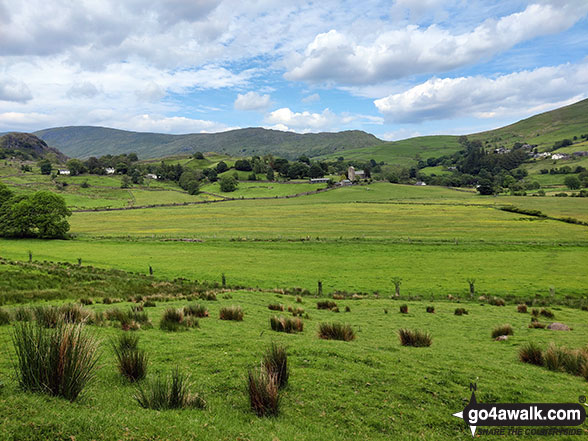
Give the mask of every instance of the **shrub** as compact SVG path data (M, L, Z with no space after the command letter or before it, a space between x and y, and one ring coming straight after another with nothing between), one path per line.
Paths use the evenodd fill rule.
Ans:
M289 378L289 370L287 360L287 352L284 346L273 343L264 355L262 363L268 374L275 376L278 388L282 388L286 386Z
M269 310L280 311L284 311L284 305L280 304L269 304L268 307Z
M294 318L278 316L274 316L270 318L270 323L271 329L277 332L295 333L303 331L303 321L299 318Z
M352 328L349 324L333 323L320 323L318 336L322 339L330 339L337 340L350 341L355 338L355 334Z
M539 314L547 318L552 318L554 317L554 313L548 309L541 309L540 313Z
M544 359L543 354L541 348L532 342L531 342L526 344L519 349L519 358L522 362L536 365L541 366L544 364Z
M433 306L427 306L426 308L426 312L429 313L435 313L435 307Z
M400 311L400 313L407 314L408 312L408 305L404 304L402 305L401 305L399 309Z
M191 304L193 305L188 305L184 307L184 314L187 316L192 316L201 318L208 317L209 315L208 309L204 305L198 304Z
M132 382L136 382L145 378L147 370L148 358L143 350L138 349L138 336L125 333L119 337L118 341L113 341L112 343L113 351L117 360L118 371L127 379Z
M517 307L517 312L522 313L527 313L527 305L525 304L519 304Z
M193 317L186 317L184 313L183 309L167 308L164 312L163 316L160 322L160 329L162 330L174 332L176 331L185 330L192 327L199 327L199 321Z
M456 308L454 312L454 315L460 316L463 315L468 315L468 311L464 308Z
M206 404L205 400L197 394L193 394L189 391L191 384L188 377L182 373L177 368L172 371L171 378L159 376L155 381L151 382L144 386L139 385L136 393L134 397L141 407L156 410L194 408L205 408Z
M251 409L260 417L277 415L279 410L279 389L276 374L268 372L265 368L257 368L259 369L249 370L248 377L248 392Z
M432 337L430 333L418 330L401 329L397 332L402 346L425 347L429 347L432 343Z
M496 338L500 336L509 335L513 335L514 333L512 326L509 324L503 324L505 325L501 325L494 328L491 334L492 338Z
M98 360L98 341L92 336L86 332L83 324L72 324L60 323L56 328L45 328L36 323L21 323L14 328L12 338L16 352L16 373L19 384L25 390L47 393L54 396L59 396L74 402L87 384L94 378Z
M11 316L9 312L1 308L0 309L0 325L3 325L10 324L11 320Z
M222 320L229 320L242 321L244 314L242 308L239 306L233 306L227 307L223 307L220 309L219 318Z
M322 301L318 301L317 304L317 309L331 309L337 307L337 305L334 301L328 300L324 300Z

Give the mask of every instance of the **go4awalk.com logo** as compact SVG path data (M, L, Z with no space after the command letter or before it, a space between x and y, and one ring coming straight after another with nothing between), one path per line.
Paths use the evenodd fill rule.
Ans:
M475 395L476 385L470 383L470 389L472 393L470 401L463 411L455 413L452 415L462 419L470 428L473 437L479 427L495 427L491 429L480 429L480 434L505 435L582 435L582 429L571 427L583 424L586 418L585 403L585 397L580 397L580 401L585 405L574 403L491 403L487 404L477 402ZM528 426L526 429L520 426Z

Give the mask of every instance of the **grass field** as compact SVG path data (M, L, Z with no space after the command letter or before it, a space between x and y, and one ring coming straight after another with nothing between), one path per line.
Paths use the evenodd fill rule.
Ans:
M586 389L586 382L581 378L522 363L517 360L518 347L531 340L545 347L551 342L574 348L584 346L588 333L587 312L565 308L553 308L556 319L574 327L571 333L528 328L530 314L518 314L514 305L503 307L465 303L437 302L408 302L408 315L397 312L400 302L392 300L336 300L341 312L347 305L351 311L338 313L317 309L316 300L306 297L300 305L293 297L266 293L232 292L229 298L205 303L211 316L200 320L200 328L174 334L158 330L158 324L165 307L181 307L187 304L186 300L160 303L154 308L145 308L155 328L136 332L149 357L148 378L169 373L176 366L192 376L192 391L200 393L208 403L207 409L156 411L141 408L133 398L136 388L117 373L109 340L124 332L117 328L90 326L91 331L102 340L100 366L96 380L75 403L21 391L11 378L14 353L10 339L12 326L0 326L0 377L6 386L0 390L0 430L6 440L146 440L151 439L182 440L223 440L236 439L269 440L363 439L378 440L471 440L469 429L451 414L462 410L469 399L469 382L477 383L479 402L574 402ZM264 350L272 341L286 344L289 356L290 382L282 393L279 417L259 418L250 411L245 391L246 372L258 364ZM275 313L267 309L268 303L280 303L304 308L309 317L304 319L304 331L298 335L271 332L268 320ZM317 338L318 323L336 321L350 323L358 338L351 342L327 341ZM432 333L433 343L429 348L401 347L396 334L400 328L421 329ZM241 305L246 315L242 323L218 320L219 308L229 305ZM489 336L493 328L504 323L512 324L515 334L506 342L493 341ZM452 313L457 306L466 308L470 314L459 317ZM94 305L91 309L102 312L112 306ZM425 313L425 305L435 306L435 314ZM128 303L117 303L116 308L128 309Z

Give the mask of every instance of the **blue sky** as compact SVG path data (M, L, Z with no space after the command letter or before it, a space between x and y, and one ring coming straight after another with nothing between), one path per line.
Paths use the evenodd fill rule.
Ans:
M460 0L334 1L262 0L245 2L241 0L51 0L0 0L0 131L29 131L65 125L98 125L130 130L175 133L215 132L253 126L304 133L358 129L388 140L431 134L464 134L493 128L588 97L588 0L561 0L506 1Z

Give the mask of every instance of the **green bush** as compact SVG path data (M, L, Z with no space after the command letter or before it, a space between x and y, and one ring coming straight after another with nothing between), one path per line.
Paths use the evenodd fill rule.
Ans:
M87 384L94 379L98 361L98 341L91 335L87 333L83 324L72 324L60 323L56 328L45 328L37 323L20 323L14 329L12 338L16 352L16 364L15 369L19 385L24 389L29 391L46 393L73 401L77 398Z
M431 346L432 342L432 337L430 333L418 330L400 329L398 332L399 339L402 346L425 347Z

